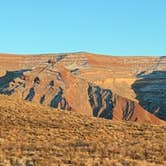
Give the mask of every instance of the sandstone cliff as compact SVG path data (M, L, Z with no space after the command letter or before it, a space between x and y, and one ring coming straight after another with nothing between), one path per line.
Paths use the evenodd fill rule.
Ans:
M70 111L74 111L91 116L102 117L107 119L128 120L141 122L157 123L161 122L154 116L157 116L162 119L166 119L165 110L166 106L165 99L166 64L165 66L166 58L164 57L125 57L103 56L82 52L78 53L55 54L41 55L24 55L20 56L16 55L0 55L0 62L1 66L0 71L1 75L0 80L0 93L2 94L11 95L22 98L26 100L36 102L44 105L48 105L52 107Z

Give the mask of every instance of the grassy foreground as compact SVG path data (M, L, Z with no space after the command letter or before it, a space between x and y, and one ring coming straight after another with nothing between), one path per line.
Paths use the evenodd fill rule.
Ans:
M162 165L166 165L166 125L158 126L154 126L147 124L140 124L129 122L122 122L99 119L80 115L76 113L57 110L32 103L4 96L0 96L0 166L47 166L62 165L101 166L126 166Z

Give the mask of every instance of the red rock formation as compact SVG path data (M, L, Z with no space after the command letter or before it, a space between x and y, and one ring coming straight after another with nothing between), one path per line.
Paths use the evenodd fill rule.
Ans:
M102 56L80 52L81 53L61 54L35 55L33 56L0 55L0 62L1 66L0 71L1 76L0 79L0 93L3 94L11 95L22 98L26 100L35 102L66 110L73 111L92 116L116 120L127 120L136 121L142 123L147 122L156 124L163 123L160 120L140 106L135 89L132 89L133 84L138 80L138 74L145 75L155 70L159 70L165 71L165 59L156 57L124 57Z

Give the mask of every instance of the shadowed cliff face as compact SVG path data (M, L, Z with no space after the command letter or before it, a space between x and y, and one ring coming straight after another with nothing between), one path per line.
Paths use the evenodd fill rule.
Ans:
M127 100L126 105L123 111L123 118L121 119L126 120L130 120L132 118L134 111L134 109L135 105L133 101L128 101ZM137 118L135 118L135 121L137 121Z
M108 119L112 119L113 117L113 109L114 105L112 99L112 94L111 90L107 89L102 89L98 86L93 86L89 85L88 92L89 97L89 101L93 111L93 116L98 117L100 117Z
M60 86L59 88L59 91L58 92L51 101L50 104L50 106L54 108L58 108L63 110L67 110L70 111L71 109L71 108L65 98L64 96L63 98L63 90Z
M153 122L157 123L159 122L160 123L155 117L143 109L138 103L131 100L125 98L114 93L109 89L105 89L95 85L89 84L88 90L89 102L91 106L93 112L93 116L107 119L120 120L132 121L136 121L140 123L144 122L153 123Z
M137 77L141 79L138 79L132 86L136 94L136 98L137 98L141 106L150 112L154 114L158 117L164 120L166 120L166 71L153 71L152 73L148 74L142 74Z
M23 77L23 73L29 71L31 71L31 69L23 69L25 70L11 71L7 71L5 75L1 77L0 78L0 93L3 94L9 95L13 93L15 88L17 88L19 86L24 86L22 82L18 82L18 85L15 87L9 88L11 82L15 83L13 81L17 78L21 79L25 79Z

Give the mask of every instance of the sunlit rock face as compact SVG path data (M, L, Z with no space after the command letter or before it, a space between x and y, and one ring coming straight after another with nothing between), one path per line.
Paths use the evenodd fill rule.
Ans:
M3 94L21 98L25 100L34 102L49 106L54 108L58 108L63 110L79 112L81 114L115 120L127 120L140 122L159 123L158 117L164 120L166 119L166 105L165 101L166 93L166 57L120 57L99 55L83 52L76 53L55 54L35 55L14 55L0 54L0 93Z

